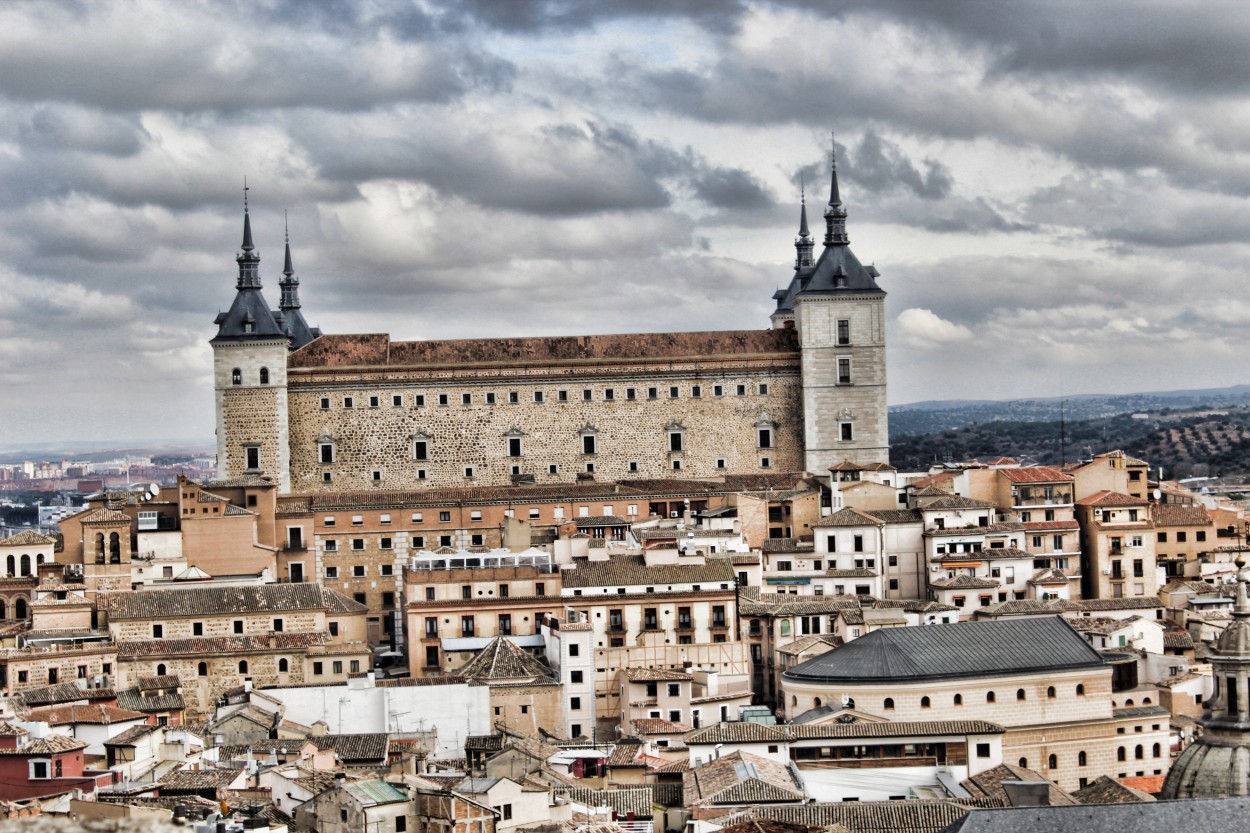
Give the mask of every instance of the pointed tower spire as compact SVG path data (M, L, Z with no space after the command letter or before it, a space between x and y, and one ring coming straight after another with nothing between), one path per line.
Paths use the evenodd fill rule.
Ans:
M836 163L836 143L831 132L831 189L829 203L824 212L826 223L826 234L823 242L825 247L850 244L846 231L846 224L847 212L842 203L840 197Z
M300 305L298 294L299 281L294 275L289 237L289 224L285 210L284 212L285 259L283 273L284 277L279 281L281 293L279 308L284 311L298 309Z
M259 268L260 256L254 248L248 208L248 188L245 177L244 182L244 214L243 237L240 254L236 258L239 268L239 275L236 289L260 288Z
M795 241L796 255L795 268L796 272L809 268L813 265L813 257L814 241L809 230L805 199L805 182L801 181L801 206L799 234Z

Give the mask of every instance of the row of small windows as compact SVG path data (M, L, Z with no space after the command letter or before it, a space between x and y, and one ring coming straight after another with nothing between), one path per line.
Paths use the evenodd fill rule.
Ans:
M882 709L888 711L895 710L895 702L893 698L886 697L883 701ZM931 698L927 695L920 698L920 708L925 709L930 708L932 704ZM961 706L965 703L962 693L957 693L953 696L952 705ZM1057 691L1055 686L1048 686L1046 690L1046 698L1051 699L1057 698ZM988 704L997 702L996 692L991 690L986 693L985 700ZM1016 696L1016 701L1026 701L1028 697L1025 689L1017 689ZM1078 684L1075 688L1075 696L1084 696L1085 688L1083 684ZM817 698L816 706L820 705L819 698Z
M44 563L44 555L41 553L36 555L33 562L32 561L32 556L28 554L22 554L20 558L13 555L8 555L6 561L6 573L8 577L29 576L32 574L32 563L37 566ZM103 541L103 535L97 536Z
M241 368L235 367L231 373L231 385L238 386L243 384L243 373ZM259 384L266 385L270 383L270 370L266 367L259 368L258 379Z
M197 666L197 677L209 677L209 666L208 662L200 661ZM290 673L290 663L287 658L279 658L277 666L278 673ZM250 670L249 661L240 659L237 664L237 670L239 674L248 674ZM158 663L154 669L155 675L164 677L168 672L168 667L163 663ZM343 661L332 661L332 674L343 674ZM349 660L350 673L360 673L360 660ZM313 662L313 674L318 676L324 673L323 662Z
M674 385L666 388L650 387L643 389L631 387L622 389L606 388L600 392L601 401L635 401L640 399L655 400L662 398L677 399L681 397L682 387ZM488 405L498 404L500 400L496 392L485 392L478 395L478 402ZM576 400L567 389L556 390L554 401L563 403ZM450 406L452 399L451 394L441 393L434 395L434 402L441 407ZM717 384L711 386L711 396L716 397L727 396L730 386ZM427 407L427 395L414 393L411 398L412 407ZM704 398L704 385L692 385L688 391L689 398ZM536 390L531 393L533 403L541 403L548 401L548 391ZM518 391L508 391L505 400L509 404L520 404L522 394ZM595 389L585 388L580 393L580 401L590 402L595 400ZM746 383L732 386L734 395L747 397L750 387ZM461 405L471 405L475 403L474 393L464 392L458 397ZM369 408L381 407L383 397L371 394L366 400ZM393 394L390 398L391 407L404 407L405 395ZM770 383L757 383L754 387L757 395L769 395ZM356 397L349 395L342 398L342 408L356 408ZM330 410L332 401L331 397L320 397L321 410ZM241 384L241 372L236 367L234 384ZM262 384L267 384L268 372L262 368ZM846 369L848 381L850 371L848 362Z

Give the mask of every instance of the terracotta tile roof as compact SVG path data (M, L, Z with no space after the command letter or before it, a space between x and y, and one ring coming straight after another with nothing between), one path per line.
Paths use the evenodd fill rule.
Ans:
M713 760L687 772L683 776L685 805L737 805L774 802L798 803L806 800L802 784L796 781L789 768L773 760L738 751Z
M653 793L650 789L639 787L632 788L603 790L586 787L560 785L556 787L556 793L568 796L572 801L585 806L592 807L609 806L615 816L623 818L631 814L640 819L650 818L652 814Z
M1168 631L1164 633L1164 648L1182 650L1194 648L1195 644L1191 636L1187 631L1182 630Z
M885 522L874 515L852 508L847 507L822 518L814 525L818 527L849 527L880 526Z
M690 730L690 726L684 723L668 721L658 718L636 718L632 720L633 732L641 735L664 734L684 734Z
M497 636L459 670L455 672L455 676L468 680L487 682L506 680L548 681L554 676L551 669L507 637Z
M607 766L618 768L649 768L646 760L640 757L642 743L631 739L621 739L614 747L606 762Z
M1005 781L1018 781L1045 782L1049 784L1048 795L1049 804L1053 806L1064 805L1075 805L1079 802L1055 784L1044 774L1031 770L1007 764L1000 765L984 771L961 782L961 786L972 795L996 799L1008 804L1007 795L1001 784Z
M1056 531L1075 531L1079 530L1079 524L1075 519L1066 521L1034 521L1024 522L1022 526L1024 530L1033 532Z
M1106 775L1101 775L1091 783L1073 793L1072 796L1075 801L1082 804L1110 804L1148 802L1156 800L1153 796L1139 789L1127 786Z
M1070 482L1075 481L1075 477L1056 468L1048 466L1030 466L1014 468L998 468L999 473L1012 483L1041 483Z
M106 599L110 620L157 619L176 617L204 616L263 611L283 612L287 611L328 610L332 612L366 612L367 607L311 582L229 587L198 587L107 594Z
M259 652L300 649L327 643L330 638L325 632L295 633L284 632L265 635L250 635L207 637L193 637L176 639L146 640L118 642L116 647L119 659L170 656L214 656L242 652Z
M849 609L859 609L860 601L852 596L800 596L773 593L754 596L744 592L739 597L739 616L776 616L809 615L823 613L832 613ZM742 592L759 588L742 588Z
M118 706L125 709L149 713L157 712L180 711L185 709L185 701L182 695L176 692L159 695L151 694L142 694L136 689L126 689L116 692L116 698Z
M785 727L767 725L751 722L723 722L691 731L685 736L686 744L749 743L762 743L783 742L788 738Z
M1135 506L1143 506L1148 504L1146 500L1108 490L1103 490L1076 501L1076 505L1083 506L1106 507Z
M1003 734L1006 730L1002 725L982 720L949 720L945 721L888 721L874 722L868 721L792 724L784 727L791 737L796 740L874 738L921 736L940 736L982 734Z
M63 705L33 709L26 713L25 720L44 722L50 725L93 724L104 725L135 720L146 720L147 716L145 713L103 704Z
M90 690L85 690L72 683L60 683L50 686L29 689L11 694L10 699L15 702L29 707L88 700L92 699Z
M872 515L878 518L887 524L907 524L920 523L923 521L923 517L919 510L913 509L892 509L890 510L873 510Z
M810 552L814 551L814 542L808 539L788 537L786 538L775 538L765 539L761 546L761 552L766 554L775 553Z
M604 561L587 561L579 563L571 570L562 571L564 588L608 587L617 586L646 586L699 583L706 584L728 583L731 588L736 584L736 575L728 559L712 557L707 558L704 564L663 564L647 567L644 556L623 555Z
M0 720L0 737L20 737L28 734L27 730L16 726L9 722L4 720Z
M17 749L0 749L0 755L9 756L47 755L76 751L87 747L87 743L67 736L56 734L51 734L43 738L31 738Z
M388 753L388 735L384 733L369 733L367 734L346 734L318 736L311 738L319 750L333 749L340 760L346 762L371 761L385 761Z
M1151 515L1156 526L1212 526L1213 522L1205 507L1201 505L1184 505L1165 503L1152 506Z
M1078 602L1065 601L1061 600L1047 601L1031 599L1010 600L979 608L977 614L1004 616L1018 615L1059 614L1070 611L1079 611L1083 609Z
M107 524L111 525L124 524L129 524L131 520L129 516L122 512L110 509L102 508L75 516L80 523L89 525L100 524Z
M836 824L844 825L856 833L938 833L968 814L969 808L953 801L933 800L908 800L900 801L824 803L798 806L778 806L753 808L750 813L752 817L773 819L823 828Z
M1014 547L984 548L978 552L964 553L951 553L940 555L930 560L934 562L955 562L1035 559L1035 555Z
M6 538L0 539L0 546L39 546L54 543L56 539L52 537L45 536L32 530L24 530Z
M659 766L656 771L658 773L684 773L691 769L690 763L688 759L680 759L682 760L673 761Z
M953 577L947 577L931 580L929 583L931 588L942 590L967 589L987 589L999 587L1001 582L990 579L984 579L964 574L960 574Z
M1113 610L1146 609L1155 610L1164 606L1161 600L1156 596L1145 597L1127 596L1122 598L1094 599L1085 599L1078 602L1082 610L1090 612Z
M835 648L842 644L842 638L826 634L818 634L801 637L777 648L778 653L792 656L796 656L815 648L819 648L823 651Z
M620 670L626 678L632 682L661 681L689 681L693 679L690 673L673 669L657 669L637 667L626 667Z
M385 334L324 335L289 355L289 367L294 369L357 366L387 366L391 367L453 364L459 366L483 363L530 364L591 360L658 359L690 356L729 355L739 358L744 354L783 354L797 356L797 337L793 330L764 329L758 330L535 337L394 342Z
M166 775L157 782L165 792L180 791L178 790L196 791L225 788L240 775L240 770L226 769L217 769L195 770L184 769L172 772Z
M937 510L991 509L996 507L990 502L966 497L954 494L949 494L927 503L921 507L922 511Z

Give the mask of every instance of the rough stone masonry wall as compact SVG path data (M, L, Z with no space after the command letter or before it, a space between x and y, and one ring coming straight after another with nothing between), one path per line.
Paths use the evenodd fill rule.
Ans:
M219 467L224 477L239 477L246 471L246 444L259 444L261 471L277 478L280 464L280 454L273 426L279 403L279 389L275 387L263 388L241 388L222 390L225 417L224 422L227 440L219 449Z
M654 371L644 374L621 367L563 368L564 376L555 380L549 367L541 379L495 372L471 378L427 379L403 383L392 376L369 381L356 374L329 385L327 376L292 379L289 399L292 488L296 492L508 484L515 466L541 483L569 483L593 463L595 479L710 477L731 473L803 470L802 393L795 363L784 356L777 363L714 376L695 365L673 376ZM333 438L334 462L325 466L318 462L319 438ZM429 436L429 460L413 460L416 434ZM682 452L669 452L669 428L676 425L684 429ZM760 448L758 428L762 420L773 426L773 448ZM596 454L583 454L582 435L589 430L596 435ZM508 457L509 434L522 438L522 457ZM486 393L494 393L496 404L486 404ZM417 395L425 396L423 408L414 404ZM403 397L401 407L391 404L396 395ZM447 395L447 405L439 405L439 394ZM344 397L352 397L352 408L344 407ZM567 391L567 401L559 400L559 391Z
M196 618L152 618L110 621L110 631L116 641L137 641L153 639L153 625L161 624L164 639L204 638L239 635L234 630L233 621L243 620L243 635L261 635L273 632L274 619L282 619L284 633L304 633L321 632L325 630L325 615L322 610L310 611L265 611L231 614L214 614ZM194 633L194 624L201 624L203 632L199 634Z

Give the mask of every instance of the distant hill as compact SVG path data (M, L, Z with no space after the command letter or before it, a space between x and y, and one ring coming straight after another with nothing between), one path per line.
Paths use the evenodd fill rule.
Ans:
M1118 395L1073 397L1062 402L1063 430L1060 421L1060 399L1043 399L1008 401L944 401L917 403L890 409L891 463L902 470L924 469L935 462L962 461L1003 456L1021 457L1040 464L1055 464L1118 448L1164 468L1167 477L1210 476L1250 477L1250 385L1218 389Z

